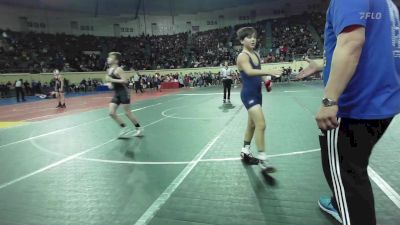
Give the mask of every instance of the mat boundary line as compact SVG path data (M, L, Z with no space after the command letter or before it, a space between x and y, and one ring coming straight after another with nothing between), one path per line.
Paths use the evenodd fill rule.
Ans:
M215 137L209 142L206 145L195 157L178 175L171 183L140 217L134 225L144 225L148 223L154 216L157 211L162 207L172 194L195 167L215 143L222 135L225 129L218 133L216 137Z
M0 189L2 189L12 185L40 173L48 170L64 163L70 161L79 157L80 156L99 148L112 142L116 140L118 140L118 138L113 138L101 144L100 144L69 156L65 158L55 162L51 164L36 170L32 172L15 179L0 185ZM152 122L142 127L144 127L144 128L155 124L164 120L169 119L166 117L164 117L160 119Z
M368 169L368 174L369 176L374 182L384 193L400 210L400 195L383 179L373 168L369 166Z
M103 117L98 119L86 122L76 125L69 127L56 130L46 133L31 137L27 138L17 141L5 144L0 146L0 149L4 147L5 147L20 143L34 139L47 136L53 134L58 133L75 128L93 123L111 118L108 115L107 117ZM156 104L150 105L136 109L130 111L134 112L157 106L162 104L163 103L158 103ZM117 115L121 115L124 113L121 113Z
M171 183L147 209L139 218L134 225L146 225L155 215L158 211L166 202L173 193L190 173L200 161L209 151L211 148L227 129L227 128L230 123L235 117L234 114L227 122L222 130L210 141L206 144L194 158L177 176ZM242 110L244 107L239 107L236 113Z

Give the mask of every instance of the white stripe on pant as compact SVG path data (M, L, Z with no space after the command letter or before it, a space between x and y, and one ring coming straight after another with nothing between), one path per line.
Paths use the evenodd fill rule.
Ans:
M341 177L341 174L339 161L337 144L338 138L338 134L340 126L340 117L338 120L339 125L336 129L328 131L327 133L329 164L330 162L330 168L335 195L337 204L342 217L343 225L351 225L348 210L345 191Z

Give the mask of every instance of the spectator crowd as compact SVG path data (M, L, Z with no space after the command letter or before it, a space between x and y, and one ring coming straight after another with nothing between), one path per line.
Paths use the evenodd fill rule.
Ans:
M216 29L208 31L200 32L193 35L193 41L191 51L191 59L189 67L210 67L217 66L223 61L227 60L232 61L229 54L229 50L227 45L229 36L232 31L232 27L228 27L220 29Z
M291 61L296 58L300 57L311 56L322 56L321 46L318 45L318 41L313 38L312 33L309 26L310 18L309 14L305 15L298 16L294 16L284 19L279 19L273 20L272 27L272 31L273 41L272 46L267 57L266 62L282 62ZM322 30L319 31L323 32Z
M122 63L127 70L132 69L138 70L217 66L223 61L227 60L232 64L240 50L235 30L244 26L254 26L258 32L258 48L267 62L274 62L291 61L296 56L309 55L322 55L321 47L309 27L313 26L319 37L323 40L323 14L318 13L303 15L264 21L198 32L193 34L189 32L170 35L155 36L143 35L136 37L100 37L88 35L77 36L62 34L29 33L16 32L8 30L0 30L0 73L27 72L37 73L48 72L55 68L65 71L78 71L83 72L104 70L107 52L118 51L123 53L123 59ZM272 23L272 43L268 45L267 36L267 23Z

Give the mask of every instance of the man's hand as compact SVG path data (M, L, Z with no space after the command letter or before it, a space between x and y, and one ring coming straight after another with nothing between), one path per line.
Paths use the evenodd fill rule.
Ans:
M317 72L320 72L322 69L320 65L315 61L308 58L306 58L305 61L307 61L309 63L308 67L302 70L295 78L299 80L305 78L314 74Z
M110 82L111 78L111 77L107 75L105 78L106 83L107 82Z
M337 128L338 124L337 116L338 110L338 106L336 105L334 106L326 107L322 106L316 116L316 120L319 128L322 130L329 130Z
M283 71L280 67L279 69L268 69L266 70L266 74L269 75L276 77L281 77L283 73Z

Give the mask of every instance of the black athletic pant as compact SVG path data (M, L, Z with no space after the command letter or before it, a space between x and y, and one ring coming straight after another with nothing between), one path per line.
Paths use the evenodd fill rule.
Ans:
M342 118L340 119L340 126L336 129L324 132L324 136L320 136L321 153L323 170L327 181L333 194L332 201L334 206L341 214L343 225L376 225L376 219L373 193L367 170L371 153L375 145L383 135L390 123L392 119L376 120L361 120Z
M16 93L18 103L20 100L20 96L22 97L22 101L25 101L25 95L22 87L16 87Z
M135 91L137 94L139 89L141 93L143 93L143 89L142 86L139 81L135 81L134 84L135 82Z
M226 96L228 91L228 101L229 99L230 101L230 96L232 81L231 79L225 79L223 80L224 94L224 100L226 100L227 99Z

